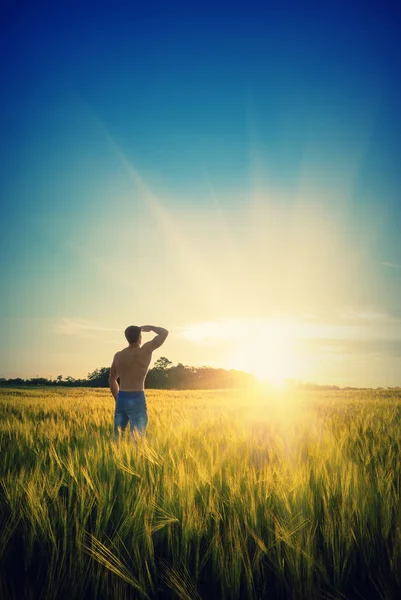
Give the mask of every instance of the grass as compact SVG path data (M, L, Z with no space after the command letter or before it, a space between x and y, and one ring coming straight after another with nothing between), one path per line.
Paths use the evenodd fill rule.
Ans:
M108 390L67 389L0 389L0 597L7 599L115 599L178 598L182 600L292 599L296 600L395 599L401 589L401 391L292 392L290 396L232 391L147 391L149 424L146 438L133 445L127 436L119 442L112 441L113 400Z

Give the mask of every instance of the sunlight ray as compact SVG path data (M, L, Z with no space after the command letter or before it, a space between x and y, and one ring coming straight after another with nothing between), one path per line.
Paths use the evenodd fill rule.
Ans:
M123 165L125 170L134 184L139 190L151 214L155 219L157 225L166 237L173 248L183 270L186 279L191 281L205 304L214 311L218 311L220 307L220 299L223 294L222 286L212 277L209 267L189 243L160 200L155 195L128 159L118 144L113 140L106 130L105 132L111 145Z

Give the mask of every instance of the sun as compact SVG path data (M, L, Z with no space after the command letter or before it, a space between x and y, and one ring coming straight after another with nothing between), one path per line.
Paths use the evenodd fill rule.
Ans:
M303 379L309 368L308 362L302 353L302 349L294 332L296 328L291 320L277 317L268 319L225 319L215 322L211 321L198 323L183 329L183 335L192 342L218 346L224 342L230 349L224 354L224 362L219 364L227 369L236 369L253 374L262 386L266 385L277 390L287 387L288 380Z
M254 336L243 342L238 343L235 350L229 359L230 368L234 368L254 374L261 383L267 383L278 390L284 388L288 379L292 379L299 378L299 361L290 339L276 331L271 330L259 336Z

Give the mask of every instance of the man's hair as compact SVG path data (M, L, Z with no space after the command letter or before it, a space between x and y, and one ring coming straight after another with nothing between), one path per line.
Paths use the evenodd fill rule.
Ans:
M138 341L141 333L141 329L140 327L131 325L126 328L125 332L125 336L128 342L130 343L134 343Z

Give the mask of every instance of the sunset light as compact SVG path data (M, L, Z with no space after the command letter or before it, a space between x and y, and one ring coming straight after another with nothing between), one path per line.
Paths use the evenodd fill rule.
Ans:
M401 2L265 2L261 3L7 0L1 4L0 32L2 64L0 192L1 206L0 277L0 598L12 600L264 600L390 600L401 596L401 50Z
M332 23L334 38L321 34L331 21L299 28L297 19L287 23L279 40L274 25L269 36L257 19L249 18L224 31L201 20L181 31L178 19L170 22L172 30L157 21L148 37L140 19L132 21L133 32L124 29L109 49L94 24L88 42L86 34L72 42L73 53L67 61L61 44L53 48L53 28L40 33L45 45L25 41L33 65L40 65L41 74L32 78L25 62L10 68L10 106L4 142L16 167L3 173L5 212L3 279L7 281L3 293L0 335L5 344L1 357L4 377L56 377L60 371L77 378L102 365L107 365L124 342L124 327L151 321L169 327L169 348L162 352L172 363L246 370L262 380L281 382L289 378L341 385L394 385L399 382L401 341L399 172L390 156L397 156L397 100L391 101L389 47L374 45L359 29L360 45L335 47L336 35L353 41L355 32L345 34L343 21ZM15 78L37 85L31 109L17 105L27 92L13 89ZM373 47L381 58L371 63L365 59ZM10 43L10 65L20 51ZM118 44L131 66L126 73ZM54 110L44 110L40 95ZM205 54L198 50L209 40Z

